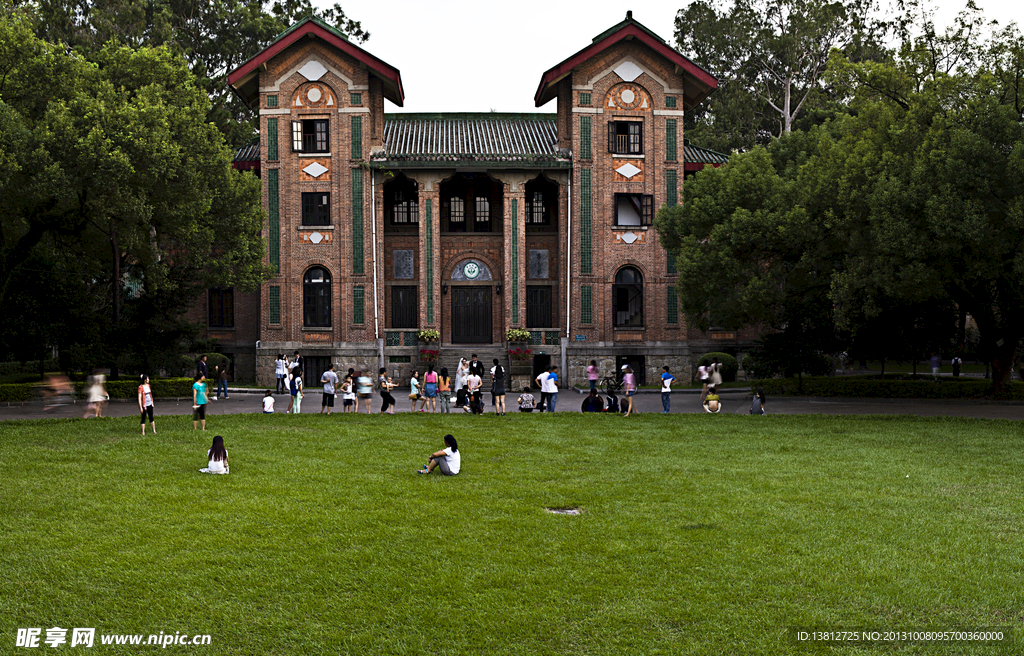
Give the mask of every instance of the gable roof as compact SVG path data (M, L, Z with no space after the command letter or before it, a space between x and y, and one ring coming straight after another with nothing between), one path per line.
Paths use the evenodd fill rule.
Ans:
M271 42L266 48L230 73L227 78L228 83L247 105L251 105L258 99L259 89L259 69L269 60L290 46L303 38L317 38L362 63L377 77L383 82L384 96L400 107L404 105L404 92L399 70L391 66L349 41L347 36L318 17L311 14L291 26Z
M541 107L557 95L557 83L571 73L573 69L623 40L634 39L646 45L656 53L675 64L677 72L681 72L684 77L684 109L690 109L703 101L718 85L716 78L670 46L654 32L633 19L632 12L628 10L626 19L597 36L591 44L544 73L535 96L535 106Z

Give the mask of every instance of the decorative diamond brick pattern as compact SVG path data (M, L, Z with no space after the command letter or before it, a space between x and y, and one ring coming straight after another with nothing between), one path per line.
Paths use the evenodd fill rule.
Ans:
M412 332L403 332L405 346L418 346L418 334L417 330Z
M617 172L627 178L631 178L636 175L642 172L641 169L630 163L628 163L616 169L616 173Z
M317 178L324 173L326 173L329 169L318 162L315 162L301 170L314 178Z
M385 346L401 346L401 337L402 333L393 331L385 331Z
M560 345L559 335L558 331L546 331L545 334L545 345Z
M622 64L613 70L623 80L630 83L643 74L643 70L632 62L627 61L622 63Z
M298 72L309 81L315 81L320 79L322 76L328 72L325 66L317 61L313 60L306 63Z

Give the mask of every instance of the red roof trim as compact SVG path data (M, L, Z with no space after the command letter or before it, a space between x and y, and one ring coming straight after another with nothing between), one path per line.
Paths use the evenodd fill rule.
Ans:
M396 86L399 99L397 104L401 106L404 102L404 92L399 71L348 41L337 37L308 18L306 23L291 32L259 53L228 75L227 81L232 86L238 81L253 72L260 66L306 35L310 34L314 35L363 63Z
M628 25L604 39L585 48L573 56L552 68L544 74L535 96L535 106L541 106L541 98L549 84L569 73L573 68L619 42L631 36L638 39L682 68L688 73L714 90L718 87L717 80L709 73L699 67L684 56L635 25Z
M700 162L686 162L684 165L684 171L689 172L698 172L709 166L714 168L718 168L722 165L720 163Z

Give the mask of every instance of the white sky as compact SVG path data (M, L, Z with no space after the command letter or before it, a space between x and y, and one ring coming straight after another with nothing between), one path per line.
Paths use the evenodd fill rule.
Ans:
M674 19L678 10L688 4L688 0L646 0L639 2L600 0L516 0L512 2L489 2L485 0L390 0L339 0L348 17L359 20L372 37L361 47L401 71L405 95L404 109L386 102L385 112L555 112L555 101L536 109L532 100L544 72L590 44L593 38L624 19L627 10L632 8L634 18L674 46ZM1017 0L975 0L986 16L1005 25L1012 21L1024 25L1024 4ZM938 27L950 23L967 0L933 0ZM334 0L314 0L314 6L332 6Z

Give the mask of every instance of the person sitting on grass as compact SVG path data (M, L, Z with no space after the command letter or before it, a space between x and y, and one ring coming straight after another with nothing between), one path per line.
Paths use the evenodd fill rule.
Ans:
M482 393L478 389L471 392L469 399L469 411L473 414L483 414L484 408Z
M465 411L468 409L469 399L469 386L464 384L461 389L458 389L456 395L456 401L455 408Z
M589 395L584 400L581 406L581 412L600 412L604 411L604 403L598 394L596 389L591 389Z
M201 473L220 474L229 474L228 455L223 440L223 436L218 435L214 437L212 445L208 452L208 467L200 470Z
M703 404L706 412L713 413L719 413L721 409L721 404L719 395L717 393L717 388L713 385L709 387L709 392Z
M763 389L758 389L753 398L751 407L750 414L755 415L766 415L765 403L766 401L765 394Z
M442 450L431 454L427 465L425 465L416 473L425 475L432 473L435 469L439 469L442 474L446 476L455 476L460 472L461 462L461 457L456 440L451 434L444 435L444 442L447 446Z
M523 388L522 394L518 397L519 411L522 412L532 413L536 406L536 402L535 398L531 393L531 389L528 385Z
M265 395L262 400L264 414L270 414L274 413L274 406L275 402L274 398L269 390L265 390Z

